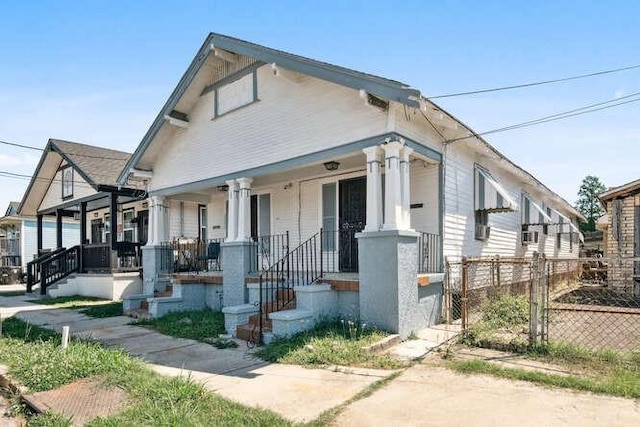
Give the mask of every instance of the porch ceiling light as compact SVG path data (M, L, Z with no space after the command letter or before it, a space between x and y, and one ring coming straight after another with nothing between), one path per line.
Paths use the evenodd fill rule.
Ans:
M324 166L327 171L334 171L338 169L340 163L335 161L324 162Z
M227 192L229 187L227 186L229 185L220 185L216 187L219 192Z

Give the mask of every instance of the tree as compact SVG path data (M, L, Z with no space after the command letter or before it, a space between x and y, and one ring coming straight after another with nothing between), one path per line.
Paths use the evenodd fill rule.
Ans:
M606 190L605 186L597 176L588 175L583 179L578 192L578 199L576 203L576 209L585 216L588 222L580 224L582 231L595 231L595 226L596 220L604 214L604 209L603 209L598 196Z

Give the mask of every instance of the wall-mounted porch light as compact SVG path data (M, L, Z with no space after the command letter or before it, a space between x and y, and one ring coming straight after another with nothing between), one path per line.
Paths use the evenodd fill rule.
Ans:
M216 187L219 192L227 192L229 187L227 186L229 185L219 185Z
M334 171L338 169L340 163L335 161L328 161L323 164L326 170L329 171Z

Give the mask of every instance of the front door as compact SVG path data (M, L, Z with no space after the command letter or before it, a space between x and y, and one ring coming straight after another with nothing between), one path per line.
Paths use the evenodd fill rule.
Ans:
M101 243L102 239L102 236L103 224L101 219L95 219L91 221L91 243Z
M339 182L339 216L338 220L339 232L339 265L340 271L347 272L358 272L358 247L355 234L363 230L366 219L366 177L352 178L354 179L343 180Z
M149 218L149 214L148 209L144 211L139 211L137 218L138 235L138 239L142 246L147 244L148 238Z

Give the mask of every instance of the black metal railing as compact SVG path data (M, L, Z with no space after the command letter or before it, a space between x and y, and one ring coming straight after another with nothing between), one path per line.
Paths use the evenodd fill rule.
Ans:
M438 273L443 272L442 258L441 239L440 235L422 232L419 232L420 234L418 238L418 273Z
M81 271L110 271L111 267L111 246L107 243L96 243L94 244L87 244L81 245Z
M282 258L260 273L259 278L260 291L258 304L259 308L259 340L262 341L263 332L270 313L280 311L291 306L295 298L294 287L310 285L322 276L321 237L321 232L318 232L292 250L288 251Z
M40 265L40 295L46 295L46 289L55 282L62 279L79 270L80 262L80 245L68 248L51 256L42 261Z
M358 253L358 243L355 234L361 231L361 227L345 227L338 230L327 230L321 229L320 234L322 271L325 273L350 272L359 272Z
M40 283L42 278L41 275L41 264L51 257L55 256L60 253L66 250L65 248L59 248L53 251L47 252L42 254L35 259L27 263L27 284L26 289L28 293L32 292L34 286Z
M140 242L118 241L113 249L116 253L118 261L117 267L121 269L136 269L142 266L141 248L142 244Z
M273 265L287 254L289 250L289 231L283 234L258 236L252 238L256 244L253 248L253 258L255 261L253 271L264 271Z
M222 254L221 245L224 241L223 237L215 239L204 240L196 239L177 239L170 241L161 243L161 253L159 261L160 265L159 270L166 273L185 272L218 271L222 271Z

